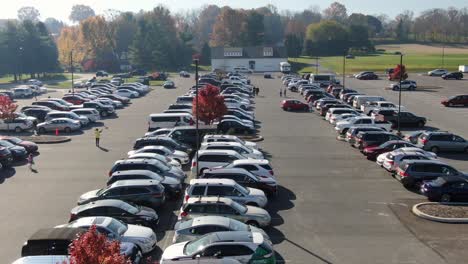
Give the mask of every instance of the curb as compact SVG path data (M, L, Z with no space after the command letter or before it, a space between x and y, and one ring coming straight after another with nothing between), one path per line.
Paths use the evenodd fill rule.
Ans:
M71 141L71 137L65 136L30 136L26 137L18 137L24 140L31 141L37 144L54 144L63 143Z
M434 216L424 213L418 209L419 206L431 204L455 205L468 205L468 203L447 203L427 202L422 202L424 203L419 203L414 205L412 208L412 212L417 216L424 219L437 222L448 223L468 223L468 218L447 218Z

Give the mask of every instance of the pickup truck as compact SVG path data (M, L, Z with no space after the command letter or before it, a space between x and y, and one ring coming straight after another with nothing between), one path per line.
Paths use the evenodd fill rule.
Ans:
M393 126L392 123L385 121L379 121L373 118L369 117L358 116L353 118L338 122L335 127L335 131L341 134L345 134L348 130L348 129L352 127L369 126L373 126L381 128L385 130L386 131L391 131Z
M33 128L33 122L25 118L16 118L14 119L0 119L0 130L20 132L27 130L29 130Z

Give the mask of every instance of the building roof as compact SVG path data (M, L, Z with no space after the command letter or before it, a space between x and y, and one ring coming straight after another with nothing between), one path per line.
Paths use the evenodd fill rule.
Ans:
M218 59L241 58L287 58L287 53L285 47L251 46L253 47L215 47L211 48L211 59Z

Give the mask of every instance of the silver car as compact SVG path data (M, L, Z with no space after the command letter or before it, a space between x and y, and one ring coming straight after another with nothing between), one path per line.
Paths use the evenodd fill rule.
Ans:
M435 131L433 132L425 132L420 135L418 139L418 146L425 150L428 150L432 152L437 153L440 151L455 151L468 153L468 141L461 137L457 135L447 132L443 132Z
M87 117L90 121L91 122L96 122L101 119L99 112L96 109L92 108L78 108L80 109L75 109L70 111L78 115Z
M270 225L271 221L271 215L265 210L258 207L242 205L228 198L222 197L200 197L196 198L190 198L182 205L178 219L179 220L187 220L202 216L222 216L235 219L250 225L258 227L265 227Z
M204 216L184 221L180 221L176 223L174 229L175 231L172 243L177 243L185 241L193 240L199 237L209 233L221 231L237 231L258 232L263 234L266 239L270 240L269 236L261 229L250 225L245 224L237 220L230 218L219 216Z
M64 118L57 118L39 124L37 125L37 129L39 133L44 133L50 131L57 131L55 130L63 131L67 133L74 131L80 130L81 126L80 121L72 120L74 119Z
M90 121L87 117L83 116L81 116L73 112L63 111L50 111L45 117L45 121L48 121L53 119L62 118L67 118L75 120L80 122L82 126L87 126L90 122Z

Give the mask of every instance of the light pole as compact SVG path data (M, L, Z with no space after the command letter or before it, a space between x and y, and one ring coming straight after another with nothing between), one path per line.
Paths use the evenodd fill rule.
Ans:
M346 53L348 52L344 51L343 58L343 77L342 84L344 90L345 88L345 78L346 62Z
M196 110L195 115L196 121L195 126L196 124L196 160L196 174L198 179L199 169L198 153L199 143L199 115L198 92L198 81L199 77L198 76L198 72L199 60L197 59L194 60L195 66L195 77L196 89L195 87L196 93L195 99L196 101Z
M444 63L445 49L445 44L444 42L442 49L442 70L444 67Z
M401 89L403 74L402 69L403 71L403 55L401 52L400 57L400 61L399 86L399 96L398 109L398 113L397 122L398 128L397 134L398 136L401 135L400 125L400 121L401 103L401 93L402 87Z
M71 77L72 81L71 79L71 86L72 94L74 94L74 74L73 57L73 50L71 50L70 53L70 63Z
M317 67L315 67L316 69L315 73L318 74L318 59L319 59L316 55L315 60L316 58L316 62L315 66Z
M22 61L23 55L22 57L23 48L21 45L19 48L19 64L18 62L19 67L19 71L18 76L19 74L18 78L20 82L21 81L22 75Z

